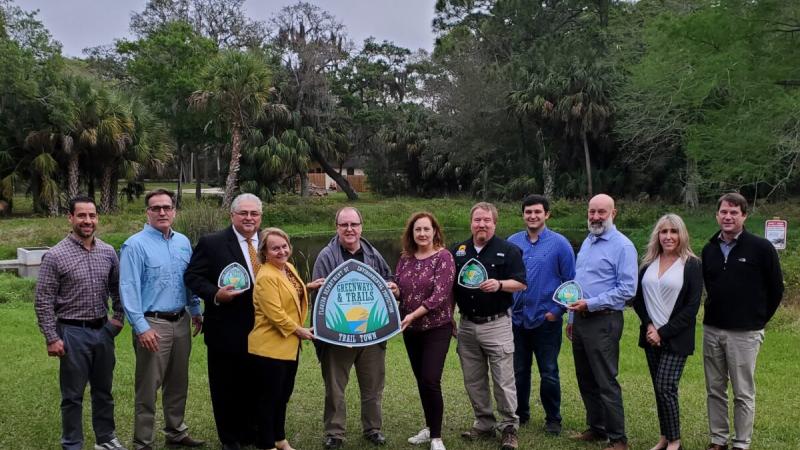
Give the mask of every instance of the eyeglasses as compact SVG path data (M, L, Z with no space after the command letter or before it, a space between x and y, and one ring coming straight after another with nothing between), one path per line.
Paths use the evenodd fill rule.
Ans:
M233 213L235 214L242 217L251 217L256 218L260 217L263 213L256 211L237 211Z
M156 205L154 206L149 206L148 205L147 210L154 213L159 213L163 210L166 214L174 210L174 207L170 205Z
M354 222L352 223L337 223L337 227L341 228L342 229L349 229L347 228L354 229L359 227L362 225L359 221L358 223Z

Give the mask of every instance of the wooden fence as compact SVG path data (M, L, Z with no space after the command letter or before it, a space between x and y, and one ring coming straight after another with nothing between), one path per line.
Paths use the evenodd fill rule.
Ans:
M332 190L339 190L336 184L332 179L328 186L326 186L326 173L309 173L308 176L310 183L318 187L323 187ZM345 178L356 192L366 192L368 189L366 177L365 175L346 175Z

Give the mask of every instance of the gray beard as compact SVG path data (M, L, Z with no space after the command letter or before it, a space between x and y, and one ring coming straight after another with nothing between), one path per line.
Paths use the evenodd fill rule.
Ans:
M601 225L592 224L592 221L587 221L588 229L590 233L596 236L602 235L606 231L610 229L613 225L613 218L609 217L603 221Z

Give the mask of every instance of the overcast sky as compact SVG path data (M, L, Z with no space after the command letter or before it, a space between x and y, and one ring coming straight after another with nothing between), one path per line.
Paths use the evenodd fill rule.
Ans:
M82 49L99 45L110 44L117 38L130 37L128 27L131 12L143 10L147 0L13 0L16 4L26 10L38 9L40 19L56 40L63 44L63 54L67 56L82 56ZM331 13L346 26L350 37L359 47L365 38L373 35L378 41L389 40L400 46L414 50L421 48L432 51L434 38L431 29L435 0L307 0ZM289 0L246 0L246 14L256 20L266 20L284 6L296 3Z

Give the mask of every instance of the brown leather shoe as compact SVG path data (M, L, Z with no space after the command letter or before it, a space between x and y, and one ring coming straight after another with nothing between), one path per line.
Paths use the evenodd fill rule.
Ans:
M627 443L622 441L616 441L608 444L608 446L603 450L629 450L629 447Z
M502 431L501 448L503 450L516 450L518 447L518 439L517 432L513 426L508 426Z
M205 441L197 440L193 438L187 434L186 436L179 440L166 440L166 447L199 447L205 445Z
M480 430L473 427L469 430L462 433L461 436L463 438L470 441L476 441L480 439L491 439L495 437L495 433L494 429L486 430Z
M728 450L728 449L727 445L722 445L711 443L710 443L707 448L707 450Z
M587 442L592 442L605 441L607 440L607 436L601 434L591 429L587 429L581 433L572 435L570 439Z

